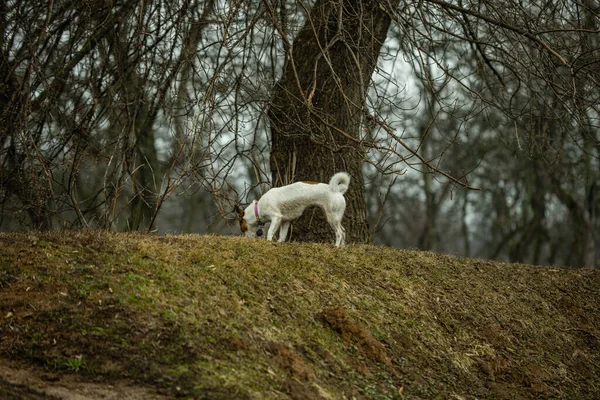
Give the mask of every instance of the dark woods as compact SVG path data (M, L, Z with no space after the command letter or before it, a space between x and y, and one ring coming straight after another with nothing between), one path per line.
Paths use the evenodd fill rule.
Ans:
M349 239L521 262L598 267L600 241L599 200L600 9L597 2L441 1L398 2L359 0L217 2L213 1L0 1L0 230L84 228L170 232L199 232L240 233L232 211L234 203L252 201L268 188L298 180L327 181L334 172L346 169L353 177L345 221ZM291 233L296 240L328 240L330 234L319 210L308 212Z

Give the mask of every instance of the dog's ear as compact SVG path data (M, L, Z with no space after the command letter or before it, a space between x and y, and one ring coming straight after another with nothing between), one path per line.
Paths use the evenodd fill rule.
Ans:
M241 209L237 203L234 208L234 210L237 214L239 218L241 218L243 217L245 213L244 210Z

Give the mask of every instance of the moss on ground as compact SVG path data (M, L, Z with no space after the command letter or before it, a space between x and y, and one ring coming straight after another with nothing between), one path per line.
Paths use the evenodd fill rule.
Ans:
M0 362L22 363L60 374L78 374L82 379L109 384L123 378L154 388L168 397L273 399L412 398L600 398L600 271L507 264L366 245L348 246L342 249L322 244L288 243L281 244L235 237L184 235L162 236L100 232L0 233Z

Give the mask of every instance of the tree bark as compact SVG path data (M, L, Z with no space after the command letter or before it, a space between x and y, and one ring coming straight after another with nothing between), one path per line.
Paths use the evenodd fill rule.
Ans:
M392 20L377 1L367 0L317 0L310 13L304 26L295 39L287 60L283 76L276 86L269 112L271 124L272 144L270 163L273 185L279 186L302 180L328 182L333 174L340 171L347 171L353 179L346 195L347 205L343 224L346 229L348 242L366 242L370 237L366 214L364 194L365 190L361 167L364 154L360 133L366 93L382 45ZM330 241L333 237L333 232L326 222L322 210L308 209L294 226L291 239L303 241Z

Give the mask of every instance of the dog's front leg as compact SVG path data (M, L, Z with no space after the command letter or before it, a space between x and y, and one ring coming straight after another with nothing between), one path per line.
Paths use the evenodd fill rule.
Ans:
M280 216L275 216L271 218L271 223L267 236L267 240L272 241L273 239L274 234L278 231L282 222L282 220Z
M280 230L279 231L279 235L278 242L283 242L286 240L288 233L288 232L290 225L290 221L283 221L281 224Z

